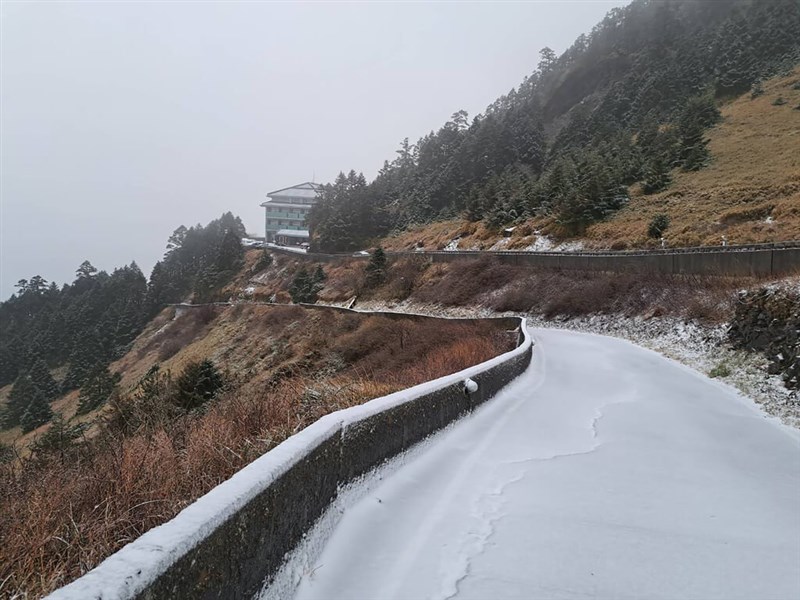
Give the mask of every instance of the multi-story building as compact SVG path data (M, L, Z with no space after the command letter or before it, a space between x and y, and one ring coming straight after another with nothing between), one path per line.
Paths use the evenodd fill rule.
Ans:
M274 191L267 194L268 200L260 205L265 208L265 238L266 242L296 245L309 240L309 234L307 229L306 218L311 208L316 202L321 185L311 182L305 182L294 186Z

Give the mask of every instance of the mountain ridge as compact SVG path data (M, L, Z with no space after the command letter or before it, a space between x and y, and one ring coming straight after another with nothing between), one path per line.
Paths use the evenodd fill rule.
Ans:
M625 8L611 10L606 18L559 57L545 47L537 71L471 121L465 111L457 111L443 127L412 144L407 138L371 183L353 170L325 187L320 201L308 219L315 247L324 251L349 251L411 226L461 216L495 229L533 217L552 217L562 236L581 234L593 224L604 220L629 203L629 187L640 181L650 194L669 187L673 169L689 172L703 169L710 161L706 131L719 120L718 105L749 90L758 95L765 78L788 73L800 62L800 5L792 0L761 3L739 0L710 3L684 1L656 2L637 0Z

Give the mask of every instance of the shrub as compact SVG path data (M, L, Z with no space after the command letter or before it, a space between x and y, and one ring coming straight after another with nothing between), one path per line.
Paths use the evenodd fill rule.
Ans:
M731 375L731 369L726 363L722 362L712 368L708 376L712 378L727 377Z
M160 361L165 361L172 357L180 351L183 346L179 340L175 338L169 338L160 346L158 353L158 357Z
M207 325L215 319L217 315L217 308L212 304L207 304L191 310L195 310L195 318L197 322L203 325Z
M189 363L184 369L176 381L176 386L172 397L173 403L187 410L191 410L199 407L214 398L223 386L223 379L219 372L212 362L206 359L202 361Z
M648 227L648 236L651 238L660 238L670 225L670 220L668 216L662 213L655 216L651 221Z
M63 460L66 455L75 445L76 440L82 437L83 433L88 427L88 423L83 423L71 426L63 419L62 415L58 414L53 418L51 425L45 433L37 438L30 446L31 451L39 458L44 458L54 456L58 456Z
M173 321L164 332L153 337L153 344L160 342L158 353L158 359L162 362L172 357L195 340L207 329L207 325L217 316L218 307L211 305L196 308L186 309L184 313Z
M775 106L781 106L786 104L788 102L781 96L780 96L773 100L772 105Z
M153 429L158 425L169 422L181 414L180 410L170 402L170 395L173 389L173 384L170 371L162 371L159 364L154 364L138 382L133 390L124 399L116 395L109 400L110 408L104 420L107 431L129 435L141 429Z
M430 302L456 306L468 304L475 301L481 295L498 290L513 280L518 273L513 266L503 264L491 257L483 257L477 260L467 259L444 265L433 265L442 269L444 275L438 282L422 288L417 292L416 297L423 302Z
M267 250L263 250L258 259L252 267L252 271L256 273L263 271L270 267L274 263L272 255L267 252Z
M13 446L8 445L0 441L0 464L3 464L11 462L14 459L15 453Z

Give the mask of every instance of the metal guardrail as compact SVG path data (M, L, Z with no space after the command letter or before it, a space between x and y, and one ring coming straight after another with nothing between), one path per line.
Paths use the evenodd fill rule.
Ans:
M387 251L387 255L425 255L429 254L442 255L462 255L471 257L484 255L495 256L525 256L529 255L534 256L540 255L547 256L644 256L701 253L721 253L796 248L800 248L800 241L781 242L739 245L717 246L703 246L676 248L662 248L623 250L592 250L570 251L536 251L514 250L448 250L392 251ZM328 256L347 256L334 254Z
M433 261L447 262L461 259L494 258L504 263L533 268L614 272L633 271L669 273L738 276L776 276L800 272L800 240L769 243L726 246L706 246L679 248L657 248L653 249L581 251L574 252L560 251L543 251L539 252L506 250L488 251L475 250L399 251L387 251L387 255L394 258L407 257L426 257ZM302 253L293 250L270 246L272 250L321 262L340 260L345 258L358 259L368 259L370 254L364 252L337 254Z

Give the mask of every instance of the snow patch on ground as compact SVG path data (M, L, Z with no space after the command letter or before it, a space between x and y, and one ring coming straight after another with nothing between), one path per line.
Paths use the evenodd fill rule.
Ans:
M494 243L489 249L489 251L493 251L504 250L508 245L510 241L510 238L502 238Z
M454 238L442 249L445 251L455 251L459 249L458 246L459 246L460 238Z
M767 284L764 288L771 292L777 292L795 294L800 294L800 276L791 277ZM742 290L744 293L746 290Z
M264 244L267 248L274 248L300 254L307 254L307 249L303 248L288 246L283 246L269 242Z
M584 243L581 241L567 241L557 244L547 235L537 235L533 243L521 250L528 252L579 252L584 250Z
M584 243L581 241L566 241L554 247L552 251L565 252L579 252L584 250Z
M554 244L548 236L544 235L537 235L537 236L533 243L523 249L525 251L534 252L538 252L549 251L553 249Z

